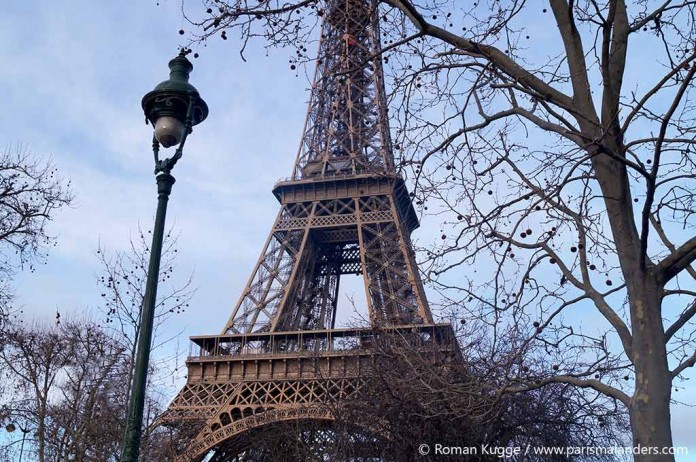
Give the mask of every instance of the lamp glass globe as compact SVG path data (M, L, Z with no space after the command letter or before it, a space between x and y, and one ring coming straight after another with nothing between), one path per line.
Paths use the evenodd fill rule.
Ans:
M176 145L180 143L183 137L185 128L183 123L175 117L169 116L162 116L157 119L154 130L155 137L164 148L168 148Z

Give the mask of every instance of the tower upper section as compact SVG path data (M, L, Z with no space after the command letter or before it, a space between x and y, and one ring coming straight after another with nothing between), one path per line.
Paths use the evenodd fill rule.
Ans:
M389 131L383 73L381 61L377 4L376 0L329 0L326 5L314 81L312 86L307 118L292 178L294 180L361 174L394 173L394 163Z

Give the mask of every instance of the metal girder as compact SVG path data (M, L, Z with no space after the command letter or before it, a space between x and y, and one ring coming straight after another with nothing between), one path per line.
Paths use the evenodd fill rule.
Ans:
M277 183L272 190L282 206L252 274L220 335L192 338L201 351L187 360L188 381L158 423L198 432L176 461L187 462L207 460L222 462L253 460L245 446L245 436L282 422L331 421L332 416L326 405L339 406L359 389L364 371L371 364L376 330L385 335L392 331L409 332L425 344L451 346L451 326L434 324L415 261L410 234L419 224L404 182L395 170L389 131L381 61L376 0L327 0L314 82L304 132L291 179ZM360 331L334 328L341 275L362 274L371 327Z
M338 285L342 274L363 274L370 317L377 325L395 325L433 322L417 269L409 237L402 223L395 194L386 194L321 200L283 205L269 240L241 297L223 333L331 328L335 318Z
M328 0L322 30L314 82L312 86L307 118L292 178L295 180L345 174L382 173L394 171L394 164L388 123L386 99L381 59L377 8L378 2L371 0Z
M177 462L199 461L213 453L213 460L230 462L238 454L246 450L245 435L286 421L333 421L340 412L342 404L356 395L365 383L366 372L373 370L374 350L380 339L394 335L410 338L410 345L436 357L453 357L453 333L449 324L430 324L371 329L336 329L267 333L233 334L197 337L193 339L199 350L187 360L189 374L187 383L174 400L165 414L159 418L159 424L196 429L197 434L178 457ZM379 433L381 426L365 430Z

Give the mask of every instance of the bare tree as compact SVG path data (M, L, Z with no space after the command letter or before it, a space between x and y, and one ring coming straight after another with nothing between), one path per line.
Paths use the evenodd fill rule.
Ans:
M421 333L376 331L363 331L361 352L367 353L365 341L369 343L371 357L354 370L349 395L339 398L327 392L318 406L324 406L333 420L295 420L273 423L250 431L234 441L227 455L231 460L261 461L418 461L443 460L443 455L437 452L436 447L461 448L471 451L465 455L453 456L452 460L485 461L507 460L546 462L550 456L527 450L523 455L521 448L611 447L625 444L627 421L615 403L596 393L592 395L567 384L556 384L518 394L501 394L499 385L506 382L506 371L510 368L506 354L500 354L496 364L479 354L484 345L470 345L463 356L453 338L434 341ZM561 461L622 460L610 454L557 454L553 460ZM178 436L174 430L168 446L176 454L177 441L188 441L185 435ZM529 362L531 376L543 377L545 372ZM466 338L485 343L483 336L469 331ZM602 425L595 423L598 415L607 416ZM167 455L159 454L150 460L167 460ZM430 454L422 452L424 444L431 450ZM321 366L314 372L321 378ZM510 351L511 356L518 357L517 351ZM180 430L188 430L188 425L182 425ZM328 379L326 389L332 388Z
M109 460L120 439L126 398L124 394L126 373L129 364L125 348L94 324L70 321L49 326L34 324L26 326L21 323L9 326L2 334L2 348L0 352L0 363L4 372L2 382L8 393L1 403L3 422L17 422L28 430L25 452L41 462L71 460L78 461Z
M0 423L16 422L29 429L25 451L40 461L104 461L117 460L125 426L125 417L130 387L149 252L144 233L140 232L137 240L131 242L131 251L108 255L101 247L98 254L104 273L98 280L104 291L102 298L106 323L101 325L88 321L63 321L57 312L55 325L25 324L19 319L7 325L0 335L0 387L4 399L0 403ZM157 308L158 325L187 307L193 293L190 276L180 287L170 283L177 251L174 239L168 239L163 256L160 297ZM155 386L150 387L147 399L146 428L162 412L164 400L158 385L167 373L163 360L152 366ZM160 451L160 441L145 431L144 452ZM170 339L159 339L161 345ZM7 451L17 449L14 443Z
M177 341L179 334L161 335L162 328L171 317L186 311L195 292L192 287L193 273L182 281L171 278L175 273L178 252L176 236L169 230L165 236L162 255L158 295L155 308L155 320L153 342L153 350L165 353L151 358L147 392L141 455L147 459L152 454L167 456L166 439L160 437L160 433L151 433L151 426L164 409L163 404L170 397L165 383L172 383L183 375L175 365L179 363L180 352L178 346L170 347ZM126 399L130 394L138 338L140 334L142 307L147 279L150 254L148 232L138 229L137 237L130 240L130 249L126 251L109 252L102 246L96 251L102 270L97 282L101 290L102 304L98 307L103 314L106 328L125 345L129 366L126 370L123 392Z
M8 304L12 297L11 280L16 271L22 269L34 270L34 265L41 262L45 259L48 247L55 244L55 237L48 233L47 225L57 210L70 204L72 200L69 181L65 182L58 175L57 170L51 162L38 159L22 146L9 146L0 152L0 327L5 320L4 316L8 313Z
M0 385L5 392L0 403L0 423L4 426L10 423L27 430L24 452L29 458L43 462L105 462L118 460L125 424L125 418L129 394L129 380L132 364L127 344L119 337L92 322L86 321L57 322L50 326L37 324L25 325L20 322L8 326L1 338L3 347L0 351L0 366L3 372ZM147 399L147 426L163 411L164 402L157 393L150 393ZM17 443L3 440L6 446L0 445L0 452L9 451L17 452ZM144 443L145 452L157 449L160 442L147 439Z
M101 290L102 303L99 307L105 318L106 326L127 344L129 357L134 360L139 335L141 310L145 290L150 252L147 233L138 228L137 238L130 240L130 250L109 253L103 246L96 251L103 272L98 276L97 282ZM175 339L177 335L164 337L158 335L158 331L172 316L184 312L196 291L192 286L193 274L189 275L182 283L171 281L176 267L176 258L178 254L177 237L170 231L166 234L163 248L158 295L155 310L155 332L153 349L157 349Z
M545 6L520 1L459 3L454 1L354 0L379 9L383 34L383 55L391 91L391 118L402 167L411 173L416 186L415 199L424 212L442 214L442 242L428 248L431 265L426 274L452 304L470 316L488 321L492 336L515 329L527 339L519 347L538 344L549 350L548 375L539 381L529 381L522 364L507 390L528 390L560 382L601 393L623 404L630 414L634 446L671 449L670 402L681 373L696 364L694 339L696 238L693 231L694 195L694 130L693 79L696 72L694 2L666 0L657 4L642 1L608 0L604 2L552 0ZM192 13L190 21L199 28L194 41L238 31L243 53L249 40L259 36L271 46L292 46L297 52L290 61L311 61L307 46L327 4L315 1L254 1L205 1L205 14ZM577 321L579 311L594 313L600 328L588 328ZM635 460L674 460L670 454L637 455Z
M46 445L49 398L59 374L69 363L67 340L57 333L38 328L10 327L2 332L0 359L2 363L4 375L3 379L13 384L12 401L3 404L6 416L24 421L26 426L31 426L30 443L36 446L36 457L41 462L45 462L47 450Z
M94 324L73 322L64 324L61 330L63 335L69 339L71 363L69 369L61 379L57 391L57 398L50 406L49 442L53 455L49 460L67 460L79 462L114 460L120 444L124 422L123 418L127 397L125 393L130 363L124 345Z
M500 385L507 382L506 376L510 367L508 357L518 357L518 352L500 350L495 363L480 353L489 346L483 334L468 330L466 334L468 349L461 351L453 346L448 349L446 343L424 343L419 334L379 336L374 344L374 359L372 368L364 371L364 386L336 413L338 422L347 428L358 426L366 428L378 421L383 429L380 447L384 453L384 460L420 460L419 444L475 448L479 451L469 460L497 460L501 455L489 453L492 448L611 446L621 444L627 422L610 400L584 393L567 384L554 384L544 388L517 394L500 394ZM578 457L563 457L558 460L615 460L612 456L598 455ZM524 458L508 453L511 460L548 460L548 455L526 454ZM529 374L536 377L545 375L529 362ZM596 415L608 416L603 426L596 426ZM432 453L433 461L443 456Z

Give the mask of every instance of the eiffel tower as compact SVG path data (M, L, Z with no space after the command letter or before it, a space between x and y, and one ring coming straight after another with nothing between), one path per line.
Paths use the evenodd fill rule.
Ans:
M242 460L248 434L288 422L331 422L333 415L324 404L348 399L360 385L360 371L367 369L376 336L391 332L417 332L424 342L446 343L452 332L449 324L434 324L415 261L409 234L420 225L403 179L395 170L381 58L379 19L376 0L326 0L317 63L304 131L291 178L277 183L272 190L281 207L257 264L221 335L191 337L196 353L187 359L187 382L159 422L194 429L186 448L177 456L179 462ZM362 275L370 326L363 328L335 328L340 284L342 275Z

